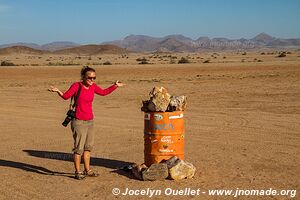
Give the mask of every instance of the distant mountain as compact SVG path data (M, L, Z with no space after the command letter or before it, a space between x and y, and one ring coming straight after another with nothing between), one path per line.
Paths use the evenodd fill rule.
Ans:
M36 55L40 55L44 53L49 53L46 51L39 50L24 46L10 46L12 47L8 47L2 48L0 50L0 55L13 54L27 54Z
M0 49L3 48L11 47L16 46L22 46L31 48L36 49L40 49L40 45L33 43L24 43L21 42L17 43L13 43L0 45Z
M129 35L122 40L118 40L109 42L105 42L101 44L111 44L116 45L123 48L129 49L132 51L140 52L141 51L155 51L157 47L157 43L161 42L160 41L160 39L153 37L141 35Z
M261 33L251 39L245 39L243 38L234 40L225 38L216 38L200 37L196 40L186 37L182 35L171 35L159 38L142 35L130 35L126 37L122 40L118 40L104 43L102 44L113 44L132 51L141 52L169 51L172 52L194 52L204 50L208 50L245 49L251 49L269 47L269 48L276 47L295 47L300 48L300 39L283 39L272 37L265 33Z
M191 42L192 40L192 39L187 37L183 35L178 34L176 35L169 35L164 37L163 39L173 39L187 43Z
M57 42L54 42L42 45L41 47L40 45L40 49L42 50L55 51L64 49L69 48L80 46L81 45L72 42L68 42L61 41Z
M300 39L283 39L277 38L273 40L267 44L267 46L274 47L279 47L283 46L284 48L284 46L299 47L300 45Z
M54 51L69 48L79 46L81 45L72 42L64 41L60 41L58 42L54 42L42 45L40 45L33 43L21 43L23 42L17 43L13 43L0 45L0 49L3 48L17 46L22 46L31 48L39 50Z
M209 37L200 37L195 41L197 42L206 43L204 42L209 42L210 41Z
M193 52L209 50L240 50L264 48L300 48L300 38L290 39L285 39L273 37L265 33L261 33L250 39L243 38L239 39L216 38L200 37L198 39L194 40L183 35L170 35L163 37L154 37L143 35L130 35L121 40L105 42L100 45L92 44L94 45L81 45L71 42L53 42L48 44L40 45L32 43L16 43L0 45L0 49L3 48L13 46L22 46L32 48L38 50L44 50L56 53L62 53L84 55L88 55L102 53L119 53L131 51L138 52ZM116 45L114 46L104 46L106 45Z
M55 51L52 53L58 54L62 54L67 55L71 54L80 55L88 55L107 54L117 54L128 53L128 51L127 50L114 45L83 45L81 46L76 47L60 50Z
M188 52L193 51L193 50L192 46L188 44L188 41L183 40L179 40L175 38L177 37L170 37L158 43L159 46L160 47L155 50L159 51L163 51L180 52Z
M269 35L265 33L261 33L259 34L253 38L251 40L255 42L258 42L263 44L267 44L276 39L276 38Z
M50 51L34 49L32 48L23 46L19 46L7 47L0 49L0 55L22 54L38 55L45 54L51 54L72 55L78 55L87 56L101 54L121 54L130 52L128 51L127 50L114 45L83 45L81 46L75 47L54 51Z
M129 35L122 40L118 40L109 42L105 42L101 44L112 44L137 52L143 52L164 51L178 51L185 50L187 47L188 52L190 47L189 45L191 45L192 39L186 37L182 35L169 35L162 38L158 38L149 36L141 35Z

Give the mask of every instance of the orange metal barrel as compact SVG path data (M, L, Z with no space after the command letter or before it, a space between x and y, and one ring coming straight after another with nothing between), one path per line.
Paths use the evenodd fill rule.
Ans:
M174 112L146 112L144 118L144 160L146 165L149 166L154 163L158 163L163 160L167 160L173 156L177 156L179 158L183 160L184 158L184 120L182 111L176 111Z

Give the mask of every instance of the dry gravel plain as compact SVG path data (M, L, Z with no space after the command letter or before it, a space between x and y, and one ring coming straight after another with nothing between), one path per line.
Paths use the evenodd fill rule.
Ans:
M300 51L293 51L285 57L279 58L274 54L263 54L257 51L245 54L229 52L198 54L176 54L176 59L168 54L156 56L151 54L105 55L78 58L70 56L48 56L16 55L0 56L0 60L8 60L21 66L0 66L0 111L1 125L0 158L0 199L149 199L149 196L114 196L111 192L113 188L119 188L123 193L126 188L137 190L150 188L164 191L166 188L179 189L191 188L206 191L210 189L293 189L299 192L300 166ZM178 181L164 181L144 182L116 169L132 162L142 163L144 146L143 139L143 114L140 110L142 100L148 98L148 93L155 86L162 86L168 89L169 93L176 95L186 95L188 99L188 106L185 112L185 159L194 164L198 171L193 179ZM47 91L49 85L54 85L64 91L74 82L79 80L79 73L82 65L94 63L97 74L97 83L104 89L117 79L126 83L127 87L119 88L112 94L106 97L96 96L94 102L95 125L96 129L95 150L92 154L92 165L102 176L79 181L72 178L73 166L71 159L72 139L70 127L65 128L61 124L65 117L69 101L64 101L55 94ZM211 196L204 194L197 196L167 196L162 194L151 199L233 199L233 196ZM241 197L238 199L289 199L288 196L269 196ZM186 64L171 64L182 56L188 56L192 63ZM151 64L139 65L135 59L146 57ZM113 65L101 65L105 61L110 61ZM70 64L65 66L60 66L61 62ZM209 58L210 63L202 63Z

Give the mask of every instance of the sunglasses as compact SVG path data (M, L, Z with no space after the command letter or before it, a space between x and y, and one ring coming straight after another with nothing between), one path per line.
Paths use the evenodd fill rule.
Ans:
M91 80L95 80L97 78L95 77L87 77L87 79Z

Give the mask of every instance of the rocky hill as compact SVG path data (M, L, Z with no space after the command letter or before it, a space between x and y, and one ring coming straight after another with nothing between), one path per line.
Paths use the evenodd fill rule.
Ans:
M48 44L40 45L32 43L16 43L0 45L0 49L15 46L19 46L28 47L36 50L49 51L57 54L68 54L89 55L107 53L125 53L129 51L140 52L193 52L209 50L240 50L266 48L300 48L300 38L286 39L273 37L265 33L261 33L250 39L243 38L239 39L216 38L200 37L195 40L182 35L170 35L163 37L154 37L143 35L129 35L122 40L118 40L102 43L102 45L90 44L92 45L81 45L71 42L53 42ZM15 49L17 51L26 51L19 49L19 50ZM37 53L39 51L33 51L33 53Z
M80 55L87 55L106 54L119 54L128 53L128 51L127 50L114 45L83 45L77 47L69 48L61 50L54 51L53 53L58 54L62 54L67 55L71 54Z
M52 51L62 50L63 49L77 47L81 45L71 42L53 42L51 43L45 44L40 46L40 48L41 50Z
M223 50L230 49L234 50L239 49L248 49L263 48L267 47L272 48L288 48L293 47L300 48L300 39L284 39L272 37L265 33L261 33L254 37L255 38L247 39L242 38L240 39L214 38L211 39L207 37L200 37L196 40L186 37L182 35L170 35L165 37L159 38L147 36L139 35L131 35L126 37L122 40L118 40L109 42L105 42L104 44L113 44L133 51L140 52L166 51L177 52L194 52L204 50Z
M0 49L0 55L21 54L39 55L44 54L51 54L72 55L83 55L90 56L88 55L107 54L121 54L130 52L128 51L127 50L114 45L81 45L83 46L74 47L60 50L52 51L39 50L24 46L18 46L8 47Z
M13 46L11 47L7 47L0 49L0 55L18 54L25 54L36 55L40 55L45 53L49 53L48 51L44 51L35 49L29 47L23 46Z
M80 46L81 45L71 42L60 41L58 42L53 42L42 45L40 45L33 43L23 43L21 42L17 43L13 43L0 45L0 49L3 48L11 47L16 46L22 46L27 47L38 50L53 51L69 48L74 47Z

